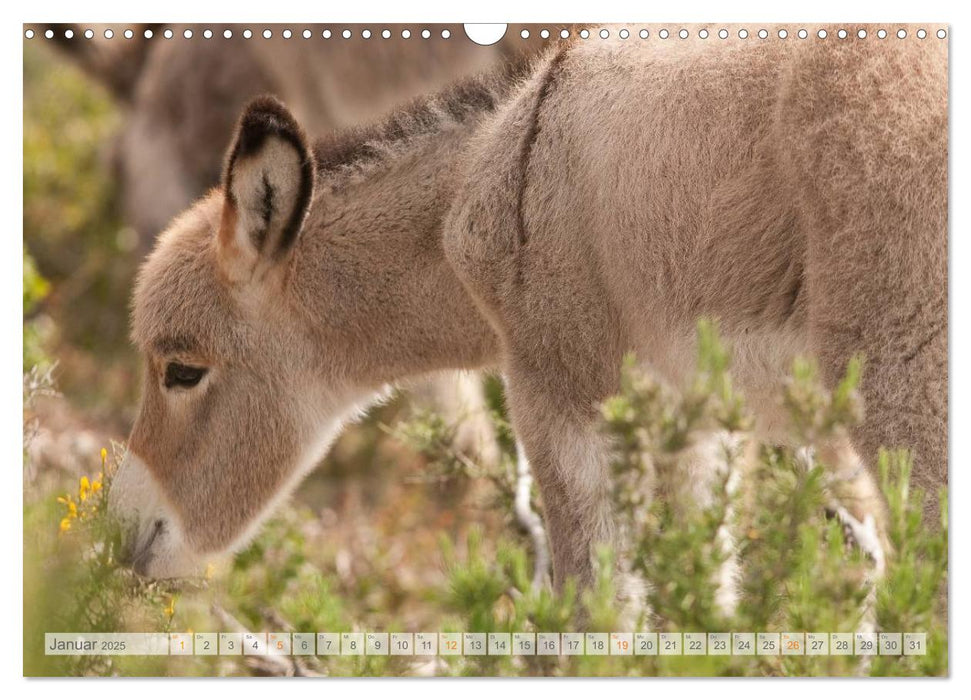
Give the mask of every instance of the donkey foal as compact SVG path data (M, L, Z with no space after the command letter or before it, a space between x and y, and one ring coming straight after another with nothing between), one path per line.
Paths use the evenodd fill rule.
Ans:
M467 82L407 107L381 123L310 143L290 113L273 99L259 99L244 110L220 187L191 208L162 236L140 275L134 296L133 335L146 360L143 400L111 501L132 523L131 550L136 569L155 577L193 573L212 555L238 548L320 458L339 429L388 384L447 369L499 368L507 379L511 416L544 498L556 585L574 576L582 586L592 581L591 547L614 537L606 443L596 426L598 404L617 390L621 357L631 350L665 381L680 383L693 366L696 318L714 316L735 351L735 379L757 413L758 430L771 437L780 419L773 392L797 353L817 356L826 381L835 381L852 355L864 352L866 419L849 445L817 447L839 463L872 464L878 445L913 447L918 485L936 487L946 479L946 49L941 42L749 42L735 39L634 44L617 39L561 45L531 65ZM883 507L873 493L848 507L858 521Z

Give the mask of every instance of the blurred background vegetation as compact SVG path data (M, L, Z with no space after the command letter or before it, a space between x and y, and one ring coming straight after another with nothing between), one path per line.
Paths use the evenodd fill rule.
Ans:
M63 56L37 40L24 43L24 642L26 675L897 675L947 673L946 597L947 533L921 523L920 494L907 487L907 455L885 455L883 487L892 508L892 540L898 556L876 588L870 588L872 566L836 521L826 517L827 491L823 468L773 446L759 446L757 499L741 503L725 488L708 508L685 514L637 496L650 463L676 468L685 445L713 426L740 434L745 426L744 403L731 389L728 360L712 332L705 336L695 395L669 396L632 370L623 393L604 408L604 429L618 438L616 507L631 531L630 552L600 553L601 579L595 591L557 595L534 585L535 546L513 517L516 449L503 412L501 384L485 379L487 410L502 452L496 464L482 465L455 447L456 418L417 408L400 393L345 432L327 459L246 550L199 582L142 581L115 563L117 533L103 502L138 400L139 365L127 337L128 297L144 246L122 212L116 151L129 107ZM650 613L639 625L654 631L854 630L868 613L880 629L928 631L930 653L924 657L861 660L855 657L460 657L425 660L415 657L330 657L272 660L219 657L46 657L41 650L44 631L574 631L613 631L626 620L611 573L618 556L653 583L641 602ZM726 558L717 545L719 529L729 516L741 526L741 595L736 612L727 614L716 605L714 577ZM815 398L823 395L810 374L795 376ZM852 418L820 399L817 410L833 410L837 427Z
M121 119L107 92L45 46L26 45L24 55L24 274L25 368L45 362L45 356L59 359L58 384L74 404L96 411L96 419L122 431L136 396L135 364L127 339L126 300L137 263L131 232L120 219L107 149Z

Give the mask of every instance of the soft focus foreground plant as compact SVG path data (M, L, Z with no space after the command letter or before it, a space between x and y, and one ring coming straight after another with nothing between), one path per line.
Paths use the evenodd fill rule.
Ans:
M451 662L454 672L493 674L537 673L607 675L940 675L947 671L946 614L947 527L927 527L921 519L923 495L909 490L910 458L903 452L881 454L879 467L890 514L890 538L894 553L873 591L873 562L844 532L843 524L832 515L833 478L810 450L755 443L748 431L752 423L730 381L728 357L712 324L700 325L698 374L683 393L661 385L626 361L621 393L604 403L604 426L616 445L613 466L617 519L623 526L623 548L618 557L648 584L637 629L653 631L702 632L854 632L862 628L870 603L876 631L927 631L929 654L909 657L803 656L736 656L564 657L544 667L538 658L468 658ZM467 631L541 631L528 612L537 597L514 573L527 551L505 542L491 560L483 555L481 541L469 540L467 560L460 565L449 549L453 608ZM812 363L797 361L789 382L780 390L779 407L788 413L793 445L808 446L847 433L862 413L856 390L863 364L855 358L833 393L821 388ZM577 603L573 590L563 597L547 593L546 607L560 612L554 630L620 630L630 612L616 600L613 575L607 575ZM693 449L713 435L717 437L710 498L695 508L672 503L669 482L692 477ZM719 598L723 568L734 561L735 606L723 605ZM614 567L602 552L599 570L613 572Z
M597 552L597 585L581 593L570 583L560 594L532 584L532 543L519 535L497 539L476 529L457 542L442 535L443 581L407 598L389 598L385 581L374 574L344 574L331 553L316 557L323 542L313 511L293 506L271 521L227 569L200 582L144 582L116 565L117 532L104 505L116 456L105 457L100 472L75 482L70 494L25 504L25 584L31 603L25 611L25 669L28 673L221 675L245 673L355 675L935 675L947 673L946 579L947 561L946 509L939 529L921 521L924 495L909 487L910 458L903 452L883 452L879 462L893 552L884 575L871 591L873 564L832 516L831 476L811 451L756 443L742 400L730 381L728 356L711 324L700 326L698 372L683 392L658 384L627 361L619 395L605 402L603 426L613 443L614 507L624 537L616 553ZM877 631L927 631L928 655L909 657L797 656L600 656L313 657L265 665L246 658L45 657L37 651L36 630L141 631L312 631L611 632L623 629L688 632L853 632L861 626L868 604ZM858 364L832 394L820 388L811 364L803 363L780 392L779 405L789 416L793 445L806 445L849 429L859 412L855 391ZM452 428L435 416L425 414L395 429L429 459L433 478L477 482L491 489L500 508L510 509L512 442L505 444L507 465L486 469L467 460L451 447ZM704 499L696 505L677 503L677 483L699 481L699 464L709 470ZM630 605L618 569L647 583L644 596ZM411 611L420 606L432 611L417 624ZM726 605L726 588L737 600Z
M120 458L120 446L111 455L103 448L99 470L92 476L80 476L73 492L49 497L39 502L24 502L24 571L25 597L33 603L25 606L24 645L25 675L66 675L123 673L138 674L159 672L164 660L147 657L46 657L40 647L43 642L43 632L84 632L167 631L173 618L165 609L171 607L172 593L165 584L141 579L117 563L121 542L121 528L107 509L107 497L112 475Z
M937 495L940 506L940 521L937 527L927 527L922 518L924 501L927 496L919 489L912 489L910 485L912 462L910 455L903 451L881 452L879 464L883 492L887 498L889 509L889 535L894 551L887 573L877 588L875 610L879 629L927 631L927 655L901 659L881 657L874 661L873 673L881 675L940 675L948 672L947 590L948 552L948 505L946 489Z

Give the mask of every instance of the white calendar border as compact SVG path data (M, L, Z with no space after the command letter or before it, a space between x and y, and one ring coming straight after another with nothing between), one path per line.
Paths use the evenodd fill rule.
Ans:
M704 0L693 3L647 4L630 0L610 3L570 0L526 4L518 0L493 0L478 7L437 0L422 4L373 0L367 3L325 4L285 0L272 3L225 6L215 9L196 0L168 0L149 9L118 0L79 3L62 0L48 0L43 3L8 3L4 8L3 72L6 90L18 104L5 111L5 135L21 135L16 122L22 115L22 44L11 36L21 30L13 25L29 21L103 21L122 18L126 21L283 21L298 18L310 21L561 21L579 22L641 19L655 21L803 21L810 19L833 21L912 21L917 14L920 18L955 22L958 36L971 33L964 11L939 0L912 1L885 0L868 12L844 0L816 0L803 6L759 0L733 4ZM953 357L969 357L971 276L953 274L971 265L968 243L952 233L950 241L950 350ZM20 488L4 489L5 546L7 559L20 574L5 576L0 584L10 617L23 626L23 526ZM838 685L848 692L859 692L860 685L848 680L831 680L823 687L793 679L782 687L753 680L734 679L719 684L719 700L785 693L787 700L818 699L820 692L832 693ZM953 426L971 423L971 369L952 362L949 377L952 400L950 413L951 465L971 462L971 434L955 431ZM21 454L22 430L12 419L21 412L19 378L11 369L20 365L21 347L12 340L0 346L5 361L1 394L9 404L0 425L4 455ZM31 680L30 695L42 698L48 695L104 698L122 697L126 700L153 680L131 679L121 683L72 683L68 691L62 679L53 687ZM952 695L968 696L968 665L951 664L955 682L914 681L880 684L881 700L911 699L923 683L932 682L935 700ZM2 327L15 339L23 333L18 303L13 298L21 284L21 259L14 250L1 257L4 268L0 274L4 295ZM9 221L22 221L22 139L7 138L2 156L9 171L3 195ZM457 688L451 683L383 681L384 692L392 691L396 700L412 697L454 697ZM495 692L536 692L530 680L507 679L500 690L488 683L462 683L462 700L495 699ZM3 636L0 658L5 679L22 678L21 634L14 631ZM971 630L963 598L950 597L950 655L967 649L954 629ZM952 140L953 155L949 183L960 182L967 188L968 139L962 135ZM960 90L953 81L949 95L952 126L968 116L966 81ZM967 198L957 198L952 184L949 221L952 232L966 229ZM556 691L565 698L596 691L591 683L609 682L612 690L636 681L619 679L571 685L560 683ZM971 52L962 48L951 52L952 76L971 74L967 57ZM233 683L234 698L264 697L265 688L239 681ZM967 555L950 557L950 575L959 580L969 581ZM712 680L657 680L651 682L676 683L679 691L711 689ZM961 542L970 541L968 518L954 520L951 536ZM180 682L179 691L212 692L204 680L188 679ZM952 467L952 489L968 490Z

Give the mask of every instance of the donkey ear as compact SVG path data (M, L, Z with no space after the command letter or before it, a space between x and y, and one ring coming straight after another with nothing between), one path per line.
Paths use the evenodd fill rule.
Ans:
M232 280L241 281L252 277L257 267L281 260L292 247L301 229L312 198L314 173L313 161L304 133L290 112L273 97L260 97L251 102L242 114L233 144L228 155L223 179L224 203L218 235L220 258Z

